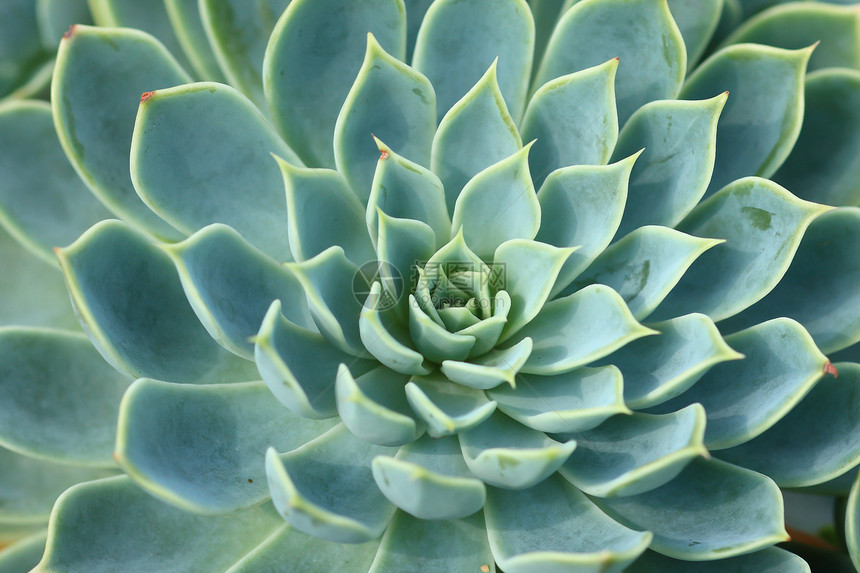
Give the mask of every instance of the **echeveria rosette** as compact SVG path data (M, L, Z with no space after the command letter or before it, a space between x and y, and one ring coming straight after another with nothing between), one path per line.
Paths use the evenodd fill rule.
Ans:
M805 570L799 559L768 546L784 538L779 485L803 487L839 476L858 463L857 424L846 407L856 386L853 364L839 365L840 379L824 378L826 357L860 340L853 284L858 212L803 202L765 178L781 167L801 128L804 70L811 51L729 46L694 70L684 46L705 46L715 24L695 35L658 0L585 0L534 34L529 7L521 1L448 2L399 3L295 0L266 40L262 34L236 52L212 2L203 2L200 24L231 84L196 83L151 36L130 30L78 27L61 45L52 109L63 149L89 189L123 221L101 221L59 254L78 317L95 347L120 374L107 369L81 335L11 329L22 372L44 373L44 356L68 358L53 371L95 370L72 383L44 376L32 384L69 395L58 408L20 390L8 409L27 422L0 429L4 443L44 458L107 467L118 393L137 377L122 400L115 456L128 475L75 486L56 505L46 554L37 570L280 570L287 559L296 570L493 570L623 570L684 570L719 557L744 570ZM37 254L68 241L104 212L92 199L75 199L76 216L59 237L23 198L33 182L3 195L4 225ZM227 1L245 30L268 32L265 15ZM20 105L2 119L45 124L47 109ZM44 187L49 205L82 194L83 183ZM366 291L355 299L357 269L367 261L381 261ZM56 176L25 155L4 172ZM98 432L80 419L99 403ZM340 10L343 30L321 25ZM120 2L102 2L104 13L122 14ZM54 144L56 169L70 171ZM835 413L822 429L821 408ZM18 549L40 548L38 535ZM642 24L635 36L621 22ZM535 62L532 45L547 47Z

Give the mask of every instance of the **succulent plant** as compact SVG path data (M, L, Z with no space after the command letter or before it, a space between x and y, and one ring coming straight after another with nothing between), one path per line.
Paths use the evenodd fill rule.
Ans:
M786 539L780 490L843 480L860 461L860 420L852 408L860 389L860 294L857 290L860 209L825 206L860 204L860 81L856 8L811 3L776 6L740 23L765 3L700 0L435 0L165 1L164 6L102 0L88 2L98 27L75 26L59 45L49 104L32 100L0 103L0 261L0 381L1 533L27 538L0 555L0 571L375 571L759 571L807 571L803 559L771 545ZM856 547L856 491L848 503L848 546ZM83 480L60 496L45 534L44 514L61 490Z

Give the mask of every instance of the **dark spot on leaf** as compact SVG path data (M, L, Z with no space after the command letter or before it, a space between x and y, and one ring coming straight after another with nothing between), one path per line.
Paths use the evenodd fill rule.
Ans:
M770 229L772 218L774 213L754 207L747 207L741 207L741 212L745 215L751 224L756 228L763 231Z

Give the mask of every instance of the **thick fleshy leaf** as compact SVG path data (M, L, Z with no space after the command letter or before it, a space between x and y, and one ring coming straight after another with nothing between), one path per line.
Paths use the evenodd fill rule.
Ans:
M642 226L651 224L673 227L697 204L707 189L714 167L718 119L728 96L725 92L710 99L701 101L663 100L647 104L635 112L619 135L613 158L619 159L643 149L630 175L626 207L618 232L619 238Z
M54 266L34 256L32 252L21 245L0 225L0 260L2 260L2 272L0 272L0 291L3 295L0 299L0 325L41 326L72 329L79 328L61 275Z
M551 174L541 187L538 195L541 211L550 215L541 218L541 227L535 239L559 247L578 247L576 251L567 259L552 290L552 297L559 293L608 246L621 220L627 195L629 177L638 153L608 166L576 166L564 168Z
M809 3L794 2L763 12L747 21L724 40L723 45L746 43L763 44L785 49L800 49L818 43L808 65L810 71L830 67L860 68L860 28L856 6L836 6L825 3Z
M409 303L408 290L417 284L419 265L430 258L435 251L436 235L427 224L415 220L390 217L379 210L378 220L377 257L379 261L378 276L384 291L391 295L404 319L409 311L406 307ZM429 291L421 294L414 290L416 296L429 296Z
M300 327L283 316L281 301L274 301L268 310L262 324L259 334L254 338L256 363L261 376L277 399L298 415L311 418L328 418L336 415L335 388L336 375L340 364L345 364L354 372L358 374L366 372L374 366L373 362L356 358L333 347L318 332Z
M576 447L575 440L559 442L550 438L545 434L522 425L501 413L496 413L476 427L460 433L459 437L465 463L473 474L489 485L512 489L522 489L529 488L544 480L557 470L569 457Z
M435 232L435 246L442 246L450 237L451 224L442 183L433 172L391 150L388 146L377 139L378 153L378 161L367 206L366 217L367 227L371 237L378 246L378 209L388 216L403 219L412 219L428 225ZM405 275L406 269L399 269Z
M618 135L618 125L614 89L615 74L618 67L618 59L610 59L606 63L555 79L546 83L532 96L521 125L522 137L527 141L538 139L528 159L535 187L540 188L547 176L556 169L573 165L600 165L608 163Z
M26 527L30 525L44 527L43 522L47 520L55 499L66 489L80 482L109 476L115 474L113 470L56 463L25 456L0 447L0 479L4 485L0 492L0 526Z
M337 118L362 63L368 33L372 33L382 48L401 62L405 56L406 33L406 18L402 0L370 0L359 2L351 0L293 0L276 24L269 40L263 65L263 80L265 92L275 123L289 144L309 166L333 167L335 157L332 143ZM336 13L338 25L334 25L331 16Z
M723 332L730 332L780 316L787 316L803 324L822 351L828 354L850 346L860 341L860 295L856 287L860 271L860 262L856 259L860 244L860 208L846 208L828 212L816 218L809 227L785 276L770 294L749 309L719 324Z
M496 402L488 400L483 392L450 381L440 374L436 373L428 376L415 376L405 387L407 398L413 410L427 427L427 433L434 438L450 435L455 435L473 428L486 420L496 410Z
M130 382L104 362L84 335L55 330L12 328L0 328L0 408L4 413L0 421L0 444L28 455L69 463L109 467L114 465L112 458L118 402Z
M553 477L537 487L517 491L489 488L485 516L490 545L497 563L508 573L530 573L540 571L567 573L578 571L590 573L619 573L648 547L653 535L646 531L633 531L609 518L583 494L561 478Z
M649 315L668 294L698 257L707 250L723 242L718 239L704 239L685 234L666 227L646 226L637 229L605 250L594 261L573 283L574 288L597 283L611 287L621 295L634 317L641 320Z
M860 110L860 72L844 69L831 69L811 74L805 83L805 108L801 132L791 153L773 177L775 181L790 189L801 198L831 205L860 205Z
M200 323L189 304L171 258L143 235L121 222L110 220L96 225L70 246L57 251L73 303L82 325L98 351L116 369L133 377L148 377L177 382L217 383L250 380L257 377L253 363L239 358L217 345Z
M475 345L476 339L472 336L451 333L432 319L422 310L414 296L410 294L408 306L409 314L409 328L410 336L416 348L426 359L438 363L451 360L457 361L464 360Z
M751 571L758 573L810 573L809 565L800 557L788 551L774 547L769 547L748 554L714 561L684 561L673 559L652 551L648 551L628 568L629 573L741 573Z
M722 459L766 474L783 487L800 487L817 484L838 477L860 462L860 417L853 406L860 397L860 364L839 363L835 365L839 378L827 376L818 382L798 404L771 428L753 440L716 454Z
M63 36L73 24L91 25L93 22L87 0L36 0L36 16L43 45L52 50L56 49ZM20 21L11 17L10 21L20 26ZM23 4L33 4L29 0Z
M858 474L851 489L846 511L845 530L847 546L853 563L855 567L860 568L860 474Z
M406 57L405 62L410 62L412 61L417 35L427 11L434 0L404 0L404 4L406 9L407 23L407 40Z
M646 529L655 535L650 548L667 556L687 560L709 560L726 558L756 550L789 539L783 527L783 504L779 489L770 479L758 473L716 460L697 459L690 463L678 477L661 487L635 496L611 498L591 498L607 513L624 524L639 529ZM691 508L706 508L708 519L702 519L700 512Z
M610 288L602 285L592 285L575 293L546 304L538 315L518 333L517 337L531 337L534 342L533 350L522 371L526 373L548 375L563 373L601 358L631 341L656 332L637 323L619 295ZM595 329L593 325L600 325L600 329Z
M497 61L495 60L482 77L441 119L433 141L431 166L434 173L438 174L444 186L448 211L453 212L457 198L466 184L478 173L517 152L523 144L516 126L509 113L508 108L499 86L497 76Z
M539 376L519 374L516 379L516 387L501 386L487 392L488 396L498 403L498 409L527 427L544 432L559 433L585 431L594 428L612 415L630 412L625 405L622 394L622 377L618 369L612 366L597 368L581 368L554 376Z
M289 246L284 228L287 214L281 175L270 154L275 154L297 163L297 157L283 142L249 100L229 86L207 82L151 92L142 99L135 124L130 153L131 177L137 192L151 209L182 232L190 234L209 224L222 223L232 226L250 242L279 260L289 260Z
M345 177L357 195L364 200L369 196L380 152L373 140L377 137L385 141L405 157L418 165L429 166L431 147L436 126L435 91L427 78L389 54L381 47L373 35L369 33L364 61L339 113L334 133L334 151L337 168Z
M200 516L165 504L140 489L126 475L74 486L58 500L51 518L48 545L44 556L34 573L106 573L122 570L171 571L178 573L193 573L201 570L218 571L226 569L268 537L282 523L268 505L220 516Z
M725 239L725 243L711 249L699 257L652 315L652 319L661 320L692 312L702 312L716 321L732 316L764 297L780 280L788 268L807 227L814 218L830 208L799 200L786 190L767 180L749 177L734 182L695 209L677 228L693 236Z
M533 76L538 72L539 65L543 57L547 44L552 32L555 27L560 16L574 3L570 0L527 0L531 9L535 23L535 45L532 70Z
M395 506L388 501L376 487L370 466L372 459L378 455L391 455L395 453L392 448L373 445L355 437L343 426L337 426L316 439L297 449L280 456L271 447L266 453L266 471L274 505L283 518L295 528L316 537L343 543L361 543L377 538L385 528L395 511Z
M45 548L47 536L47 530L43 530L29 536L0 551L0 573L19 573L23 571L30 571L36 566L41 559Z
M473 358L468 361L446 360L441 364L441 371L451 380L462 385L478 389L490 389L506 383L512 386L515 384L515 377L529 357L533 344L531 339L525 338L509 348L493 350L479 357Z
M301 284L289 270L250 245L232 228L222 225L211 225L182 242L165 248L173 257L188 300L203 325L214 339L227 349L250 360L254 357L254 343L249 339L259 331L263 318L274 300L280 300L285 317L300 327L315 329Z
M60 44L51 90L51 99L55 124L60 141L70 161L81 178L108 208L130 222L166 238L178 238L178 232L151 212L136 194L129 173L129 153L136 114L142 93L186 83L191 80L165 48L152 37L137 30L75 26Z
M641 409L659 404L684 392L713 366L725 361L742 359L741 355L726 344L713 322L705 315L694 313L660 323L649 323L649 327L659 332L660 336L646 337L632 342L606 357L602 361L617 366L623 375L624 383L624 402L632 408Z
M109 212L91 195L87 187L81 182L66 158L57 138L49 105L43 102L22 101L8 103L0 107L0 209L0 219L19 241L49 263L56 264L56 259L51 251L53 247L67 245L93 224L110 216Z
M278 162L286 189L288 225L288 233L284 233L283 224L274 226L284 235L289 237L289 246L292 256L299 262L316 256L330 247L340 246L349 260L358 266L374 259L373 249L366 232L364 217L364 206L340 173L326 169L296 167L278 157Z
M683 38L687 56L687 69L691 70L695 66L707 47L717 28L723 8L724 0L667 0L673 18Z
M336 422L305 420L285 413L281 404L275 400L263 382L252 382L227 385L181 385L140 378L127 392L121 404L116 449L117 460L126 472L145 490L164 501L199 514L220 514L259 504L269 498L262 453L269 446L285 451L297 448L331 428Z
M824 374L827 359L815 346L814 342L801 325L788 318L780 318L758 325L725 338L730 347L743 354L745 358L716 365L688 390L676 398L658 405L654 410L660 412L670 412L697 401L705 407L708 417L705 442L709 449L714 450L728 448L748 441L772 426L794 407Z
M709 457L703 442L705 427L705 410L698 403L674 413L663 415L636 414L615 416L595 429L581 433L564 434L564 437L577 441L577 449L559 470L564 477L585 493L602 497L615 497L641 494L661 486L673 479L696 457Z
M242 0L199 0L198 5L203 27L208 40L222 71L231 84L236 86L252 99L261 109L265 109L265 99L263 93L263 81L264 57L267 47L267 41L278 19L291 0L268 0L252 3Z
M397 573L410 570L420 571L424 573L448 573L452 571L495 571L492 554L487 540L483 517L479 515L456 520L433 521L415 518L404 512L397 512L385 533L379 551L368 573Z
M561 17L549 42L534 85L540 86L555 78L603 63L612 58L620 57L615 86L619 123L623 125L636 109L653 100L674 98L679 92L686 71L686 56L683 39L664 0L611 0L578 3Z
M30 67L34 62L40 60L42 55L42 48L37 19L35 0L15 0L4 3L4 16L0 23L0 37L2 41L0 45L0 64L2 68L0 75L0 96L5 96L16 88L20 83L25 81Z
M452 233L462 232L466 242L473 251L485 260L491 260L494 252L504 242L513 239L534 239L540 227L541 210L528 169L528 156L531 145L526 146L515 154L485 169L468 182L457 199L452 218Z
M225 78L220 68L207 38L197 0L164 0L164 2L173 31L187 58L199 77L209 80L223 82Z
M689 78L680 94L683 99L705 99L727 90L731 94L721 114L717 129L715 166L707 194L712 193L738 178L752 175L767 177L773 174L789 154L800 132L804 103L803 77L812 48L790 51L765 46L744 44L725 48L705 61Z
M457 519L473 514L483 507L486 496L485 485L473 475L465 464L459 443L455 437L433 438L426 436L398 450L397 457L379 456L373 460L372 469L377 486L390 501L408 513L421 519Z
M506 291L500 290L492 300L493 312L492 316L465 326L459 330L455 329L458 334L474 336L477 340L470 354L470 358L480 356L490 351L496 344L506 323L512 302L510 296ZM441 320L448 321L445 326L454 327L451 313L462 310L455 307L439 310ZM463 309L462 316L467 316L473 314L467 309Z
M412 442L423 433L423 426L416 421L406 398L404 387L410 376L398 373L383 366L378 367L358 377L353 377L346 365L341 364L338 370L335 389L339 416L346 426L355 436L374 444L388 446L398 446Z
M474 85L494 59L498 59L499 86L513 117L519 119L525 106L535 38L534 24L530 9L524 0L494 0L490 2L475 0L438 0L429 7L418 33L413 59L413 66L426 75L434 86L437 96L437 111L440 119Z

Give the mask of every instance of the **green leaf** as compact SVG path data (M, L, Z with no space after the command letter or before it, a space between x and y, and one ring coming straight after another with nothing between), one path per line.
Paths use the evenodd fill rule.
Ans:
M436 235L427 224L415 220L390 217L380 210L377 215L378 221L377 256L379 260L378 274L383 289L394 299L398 313L405 324L408 313L409 296L405 296L412 285L417 284L419 264L429 259L435 251ZM415 296L430 297L429 290L425 293L416 292Z
M860 568L860 523L858 523L858 515L860 515L860 474L858 474L851 489L847 504L846 512L845 529L846 542L848 551L851 557L852 562L856 568Z
M135 118L142 93L186 83L191 80L164 47L148 34L135 30L75 26L70 34L60 43L51 91L51 99L55 124L60 141L67 156L81 178L108 208L130 222L164 238L178 238L179 233L151 212L142 202L135 192L129 172L129 155Z
M860 22L855 5L843 6L814 2L791 2L765 11L748 20L723 41L723 45L746 43L763 44L785 49L801 49L819 42L809 61L808 67L810 71L831 67L860 68Z
M404 4L406 9L407 23L407 38L406 57L405 62L411 62L413 58L413 54L415 46L416 38L427 11L434 0L404 0Z
M431 170L438 175L444 185L448 211L453 212L457 199L465 185L478 173L517 152L523 144L516 126L510 115L498 83L497 70L498 63L496 59L472 88L450 108L441 120L433 140Z
M705 51L717 28L723 8L724 0L667 0L673 18L683 38L687 56L687 71L693 69Z
M57 138L49 105L43 102L29 101L8 102L0 108L0 182L0 220L21 243L47 262L56 265L56 259L51 251L53 247L67 245L93 224L110 216L109 212L91 195L88 188L80 181L66 158Z
M583 494L571 485L560 478L553 477L537 487L525 490L511 490L488 488L488 500L484 511L490 544L497 563L508 573L529 573L539 571L582 571L597 573L601 571L620 572L647 548L652 538L651 532L630 530L610 519Z
M544 480L556 471L569 457L576 447L576 442L572 440L560 442L550 438L545 434L522 425L501 413L497 412L476 427L460 433L459 437L465 463L473 474L489 485L510 489L522 489L529 488Z
M429 166L431 147L436 126L435 90L426 77L390 55L381 46L370 32L367 37L367 47L364 61L339 113L334 132L334 152L337 168L345 177L357 195L364 201L369 196L381 149L372 140L378 138L386 141L402 155L418 165Z
M261 376L277 399L293 412L301 416L318 419L336 416L335 382L339 364L346 364L353 372L364 373L374 366L373 362L356 358L333 347L318 332L297 325L284 317L281 311L281 301L274 301L266 314L258 335L254 338L255 348L255 360Z
M533 350L522 371L531 374L551 375L563 373L601 358L631 341L656 332L637 323L619 295L608 287L601 285L592 285L573 294L546 304L539 314L518 333L517 337L530 337L534 342ZM593 325L601 325L598 330Z
M404 512L397 512L386 531L376 558L368 573L396 573L412 570L428 573L448 573L452 571L495 571L494 565L481 515L455 520L433 521L415 518Z
M20 328L0 328L0 408L5 413L0 420L0 444L23 454L61 462L92 466L110 467L114 465L112 457L116 428L117 405L129 382L103 361L85 335L56 330Z
M494 252L504 242L513 239L534 239L540 227L541 210L528 169L528 156L531 145L526 146L515 154L485 169L468 182L457 199L452 218L452 234L462 232L466 242L473 251L484 260L491 260Z
M279 260L289 260L289 247L286 234L282 230L287 216L282 177L270 154L276 154L298 163L296 156L282 141L250 101L234 89L220 84L207 82L185 85L152 93L140 104L132 138L130 166L132 180L139 195L153 211L182 232L190 234L209 224L222 223L232 226L250 242Z
M791 151L800 131L804 104L803 81L807 62L813 48L791 51L764 46L746 44L727 47L709 58L690 76L680 94L682 99L705 99L727 90L731 94L721 114L717 130L715 167L707 192L708 196L738 178L753 175L767 178L776 171Z
M43 45L50 50L56 50L64 34L72 25L77 24L91 25L93 22L87 0L36 0L36 16ZM13 19L19 26L21 21Z
M808 77L805 86L805 107L801 132L791 153L773 177L775 181L790 189L801 198L831 205L860 205L860 134L860 72L843 69L831 69L812 74Z
M560 474L588 495L603 497L621 497L644 493L661 486L673 479L695 458L709 456L703 442L705 427L705 410L697 403L676 412L664 415L636 414L615 416L594 429L580 433L564 434L564 438L576 440L577 449L559 470Z
M263 382L252 382L227 385L181 385L140 378L126 393L121 403L116 448L117 462L139 486L156 497L179 508L199 514L217 515L260 504L269 497L261 454L269 446L285 451L297 448L334 426L335 421L313 421L286 414L281 404L275 400Z
M354 378L346 365L341 364L338 370L335 389L338 413L345 426L357 437L374 444L386 446L398 446L410 443L417 439L424 431L423 426L415 420L405 395L404 387L410 376L395 372L382 365Z
M754 571L758 573L809 573L810 569L808 564L800 557L788 551L774 547L769 547L747 554L714 561L683 561L664 556L652 551L647 551L627 570L631 573L717 573Z
M454 329L458 334L474 336L477 341L470 354L470 358L480 356L490 351L496 344L507 321L507 317L510 311L512 302L510 297L506 291L500 290L492 300L493 315L458 329ZM450 307L439 311L440 317L443 322L447 320L446 326L452 327L454 313L459 311L461 316L474 317L470 310L464 308Z
M716 365L687 391L674 399L663 403L653 410L659 412L670 412L697 401L705 407L708 417L705 441L710 450L724 449L746 442L762 433L783 418L809 391L822 376L827 360L815 346L811 338L801 325L787 318L779 318L726 337L726 342L746 358Z
M631 342L605 358L601 361L617 366L623 374L624 384L624 402L632 408L639 409L651 407L673 398L684 392L713 366L722 362L744 358L727 345L712 320L703 314L694 313L660 323L653 323L648 326L659 332L660 336L647 337Z
M25 81L31 67L37 64L43 57L41 41L36 14L35 0L8 0L4 5L4 16L0 22L0 81L0 97L4 97Z
M268 537L276 528L280 521L269 505L217 517L196 515L163 503L141 490L126 475L113 478L80 484L68 490L58 501L51 518L48 543L44 557L34 571L38 573L106 573L122 570L172 571L178 573L191 573L202 570L217 571L226 569Z
M82 325L95 346L106 360L119 371L133 377L148 377L175 382L206 383L233 382L257 378L253 363L239 358L218 346L201 325L188 302L170 257L147 238L124 223L110 220L95 225L70 246L57 251L73 303Z
M785 276L770 294L754 305L719 325L724 332L731 332L780 316L790 317L802 323L823 353L831 353L853 345L860 340L860 295L857 291L856 277L860 270L857 254L860 247L860 208L843 208L823 213L811 223Z
M734 182L700 205L677 228L693 236L726 239L724 243L701 255L651 316L652 320L662 320L691 312L702 312L717 321L734 315L762 298L776 286L788 268L806 229L813 219L831 208L799 200L781 187L767 180L749 177Z
M186 56L198 76L207 80L224 82L224 75L217 61L207 38L197 0L164 0L165 7L174 33Z
M800 402L771 428L753 440L716 454L722 459L766 474L783 487L800 487L818 484L842 475L860 462L860 417L853 406L860 397L860 365L848 363L835 364L839 378L827 376L820 380Z
M376 538L381 535L396 509L379 491L373 479L370 463L376 455L391 455L395 451L391 448L372 445L355 437L343 426L337 426L316 439L293 451L279 456L271 447L266 454L266 470L274 505L283 518L295 528L316 537L343 543L362 543Z
M618 135L618 123L614 91L614 83L618 62L617 57L597 66L552 80L540 87L530 100L521 125L521 134L526 141L537 140L529 158L530 168L535 186L539 188L549 174L559 168L575 165L602 165L608 162Z
M310 167L334 167L335 159L332 143L337 118L362 63L368 33L372 33L386 52L401 61L405 57L406 19L402 0L370 0L359 2L351 0L293 0L276 24L269 40L263 65L263 85L275 124L290 145Z
M652 100L671 99L676 97L683 81L686 68L686 57L684 42L664 0L590 0L578 3L561 17L550 39L534 85L541 86L555 78L601 64L612 58L620 57L615 87L619 123L623 125L636 109Z
M475 337L450 332L429 317L420 307L414 295L410 294L408 306L409 316L409 330L411 338L416 348L426 359L438 363L451 360L463 360L469 355L476 342Z
M478 389L488 389L496 387L503 383L507 383L512 386L515 384L515 377L527 360L532 349L532 339L525 338L507 349L495 349L481 356L465 361L450 359L443 361L441 365L441 371L451 380L462 385Z
M579 247L566 261L551 292L554 297L572 282L610 242L621 220L627 195L628 179L638 153L628 158L606 166L574 166L561 169L551 174L541 187L538 195L541 211L552 215L541 218L541 226L536 237L538 241L561 247Z
M438 118L442 117L478 80L494 59L498 60L499 86L513 118L519 119L525 106L535 38L533 21L530 9L524 0L494 0L487 2L472 0L441 0L433 3L428 10L422 23L417 37L413 60L414 67L426 75L436 89Z
M332 246L341 246L348 259L358 266L375 259L372 245L366 232L364 217L364 206L340 173L326 169L296 167L277 157L286 189L288 226L288 234L283 233L282 223L273 227L289 237L289 247L295 260L302 261L313 258Z
M709 249L723 242L718 239L704 239L685 234L666 227L646 226L635 230L603 251L594 261L573 283L574 288L597 283L611 287L622 297L634 317L641 320L648 316L669 293L696 259Z
M407 398L413 410L427 427L427 433L434 438L451 435L455 435L473 428L486 420L496 410L496 402L488 400L483 392L452 382L438 372L430 375L413 377L405 387Z
M0 573L19 573L22 571L29 571L38 564L42 557L45 548L47 535L47 530L43 530L29 536L0 551Z
M376 485L390 501L406 512L422 520L459 519L479 511L484 505L486 494L484 483L475 478L466 465L458 441L455 437L433 438L426 436L401 448L395 457L379 456L373 459L372 468Z
M622 377L618 369L611 365L598 368L581 368L553 376L536 376L519 373L515 387L501 386L486 392L489 397L498 403L498 409L525 426L539 431L555 433L584 431L594 428L612 415L630 412L625 405L622 394Z
M783 527L783 504L779 489L769 478L749 470L716 460L697 459L690 463L678 477L661 487L639 495L614 498L591 498L608 514L622 523L637 529L646 529L654 534L651 549L677 559L701 561L726 558L750 552L789 539ZM700 512L691 508L700 508L707 512L707 519L702 519Z
M673 227L698 204L707 189L714 167L718 119L728 96L724 93L707 100L698 101L664 100L649 103L636 111L621 131L612 158L620 159L643 149L631 172L626 206L617 236L622 237L642 226L651 224Z

